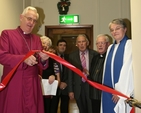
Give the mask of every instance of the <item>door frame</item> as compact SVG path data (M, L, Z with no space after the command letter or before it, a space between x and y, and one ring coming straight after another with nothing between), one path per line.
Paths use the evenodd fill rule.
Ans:
M69 32L70 36L71 34L72 33L73 36L73 33L79 32L76 34L86 34L88 36L90 43L90 48L93 49L93 25L46 25L45 28L45 35L51 38L53 38L54 33L55 34L54 30L55 31L59 30L60 34L67 34L68 30L72 30L73 28L73 32L71 32ZM59 36L59 33L58 34Z

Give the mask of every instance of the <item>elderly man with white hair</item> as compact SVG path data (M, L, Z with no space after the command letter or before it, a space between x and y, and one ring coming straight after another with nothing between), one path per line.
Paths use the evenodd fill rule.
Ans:
M48 65L48 55L40 51L39 51L36 56L32 55L25 59L20 65L15 72L13 76L5 89L0 92L0 113L44 113L43 104L43 100L41 86L40 79L38 76L39 71L38 70L38 66L42 67L42 68L46 69ZM37 36L31 33L33 29L37 22L39 16L37 12L36 8L30 6L26 8L25 8L23 12L20 16L20 26L19 26L15 29L3 30L0 37L0 64L2 64L4 68L3 70L2 81L10 71L20 62L22 58L24 58L27 53L32 50L42 50L42 47L40 37Z
M90 68L90 80L92 80L93 81L101 84L102 82L103 68L106 54L109 44L110 44L108 35L104 34L101 34L97 36L96 42L97 50L99 54L93 57ZM100 90L95 88L91 86L90 87L90 97L92 104L93 108L92 106L93 113L100 113L101 97L101 92Z

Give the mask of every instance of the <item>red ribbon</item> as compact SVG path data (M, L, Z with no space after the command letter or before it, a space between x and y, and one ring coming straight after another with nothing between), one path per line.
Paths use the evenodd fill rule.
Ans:
M0 91L4 89L8 84L14 74L14 73L19 66L25 59L34 54L36 53L34 52L39 52L37 50L33 50L31 51L22 59L21 60L14 68L10 71L2 81L0 84Z
M101 84L88 80L84 74L81 72L83 71L81 71L74 66L69 63L63 59L56 55L48 52L43 52L45 53L52 58L58 62L62 64L70 69L85 79L89 84L98 89L109 93L121 96L127 98L127 99L131 98L127 96L116 90L110 88ZM134 113L135 111L135 110L133 107L130 113Z
M62 64L76 73L85 79L89 84L98 89L109 93L121 96L126 98L128 99L131 98L127 96L118 91L115 90L101 84L88 80L82 72L82 71L78 69L74 66L69 63L60 57L52 53L43 51L41 51L45 53L50 57L58 62ZM7 85L14 74L14 73L18 67L25 59L34 54L36 54L34 53L39 51L37 50L33 50L31 51L17 64L8 74L2 81L0 84L0 91L4 89ZM134 113L134 109L132 109L131 113Z
M49 55L47 56L49 56L58 62L62 64L70 69L85 79L88 83L94 87L103 91L118 95L126 98L129 99L129 97L121 93L120 92L110 88L101 84L88 80L82 72L82 71L77 68L66 61L58 56L54 54L47 52L43 52Z

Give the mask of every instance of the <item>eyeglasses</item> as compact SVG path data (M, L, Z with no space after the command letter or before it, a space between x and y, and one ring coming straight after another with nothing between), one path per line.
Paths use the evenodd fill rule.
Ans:
M33 21L33 23L37 23L37 20L30 17L24 16L27 20L27 21L31 21L29 22Z
M96 45L104 45L108 42L97 42Z
M124 27L118 27L114 29L110 29L110 32L118 31L122 28Z

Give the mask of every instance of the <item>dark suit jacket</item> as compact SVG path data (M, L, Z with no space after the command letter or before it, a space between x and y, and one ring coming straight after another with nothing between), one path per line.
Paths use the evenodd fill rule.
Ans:
M63 73L61 70L61 66L59 62L58 64L60 72L60 81L62 82L66 82L64 83L68 84L68 68L64 66L63 67ZM58 88L58 94L61 95L59 94L68 95L68 85L66 88L62 90L63 89ZM68 61L69 57L68 54L64 54L64 60Z
M68 76L68 88L69 92L74 92L75 99L78 99L80 95L81 88L82 78L78 75L72 71L70 70L69 69ZM82 68L79 52L79 50L78 50L74 52L72 52L69 56L69 62L77 68L81 70L82 72ZM88 49L89 53L89 69L90 67L90 66L93 56L96 56L94 55L99 54L95 51L90 49Z

